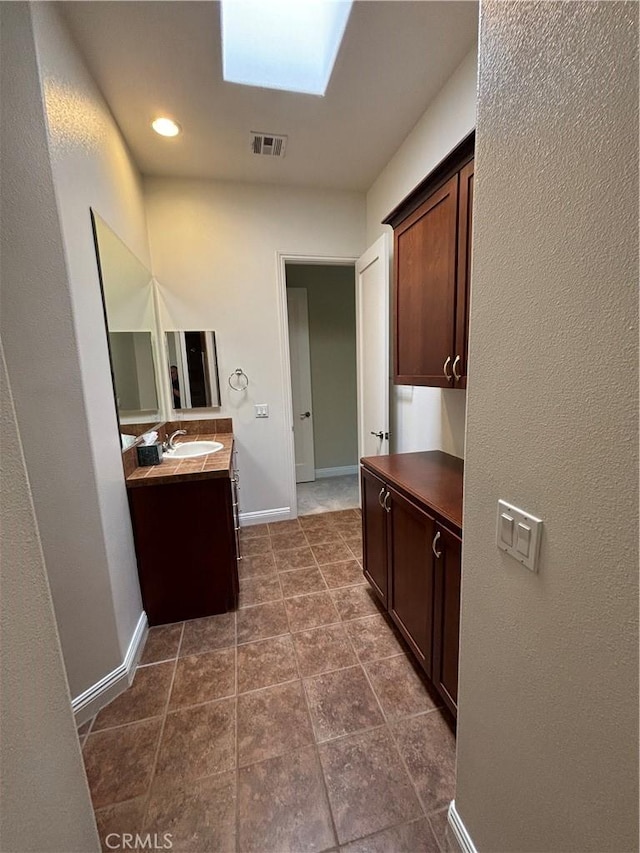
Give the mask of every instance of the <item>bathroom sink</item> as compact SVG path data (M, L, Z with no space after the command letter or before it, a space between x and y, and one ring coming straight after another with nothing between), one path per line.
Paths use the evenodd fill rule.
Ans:
M209 454L221 450L224 445L216 441L193 441L189 442L183 442L176 445L174 450L170 450L165 452L164 456L171 459L180 458L191 458Z

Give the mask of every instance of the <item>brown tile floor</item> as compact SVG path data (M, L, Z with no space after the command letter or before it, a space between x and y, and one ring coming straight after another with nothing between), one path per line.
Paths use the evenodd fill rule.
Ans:
M454 794L455 740L406 653L404 645L382 614L361 575L360 511L348 510L244 529L238 612L151 629L133 685L79 731L101 839L111 832L173 834L173 852L231 853L235 851L269 853L338 851L353 853L435 853L451 849L445 811Z

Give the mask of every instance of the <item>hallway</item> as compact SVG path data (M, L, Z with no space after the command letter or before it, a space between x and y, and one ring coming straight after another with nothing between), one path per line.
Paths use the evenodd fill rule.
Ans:
M298 483L296 487L297 497L298 515L308 515L332 512L359 507L359 478L357 473L340 476L321 478L311 482Z
M109 832L171 833L174 851L259 851L264 852L345 850L352 853L448 850L446 809L454 794L455 740L405 653L403 645L378 608L361 573L360 510L348 510L244 529L240 609L233 613L151 629L141 663L132 686L79 731L102 843Z

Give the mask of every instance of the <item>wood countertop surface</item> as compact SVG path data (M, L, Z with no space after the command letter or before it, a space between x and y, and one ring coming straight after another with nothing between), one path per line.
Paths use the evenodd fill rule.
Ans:
M231 473L233 445L233 433L219 433L182 436L175 444L185 443L197 440L216 441L222 443L224 448L213 453L194 458L174 459L165 455L161 464L136 468L133 472L126 477L126 487L130 488L184 482L214 478L229 478Z
M462 530L463 478L463 460L440 451L425 451L362 458L361 463L364 467L415 502L425 503L456 527Z

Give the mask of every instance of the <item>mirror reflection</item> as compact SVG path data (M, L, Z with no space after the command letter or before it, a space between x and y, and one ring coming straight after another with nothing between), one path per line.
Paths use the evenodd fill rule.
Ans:
M158 388L156 318L154 304L153 283L151 273L93 209L91 213L108 335L113 383L121 434L137 435L160 420L160 400Z
M171 404L174 410L183 410L214 407L220 406L220 393L215 336L215 332L209 330L199 331L176 331L166 332L166 341L171 399Z
M139 420L141 416L148 415L155 419L159 410L153 353L151 332L109 332L109 341L118 412L122 418L135 417Z

